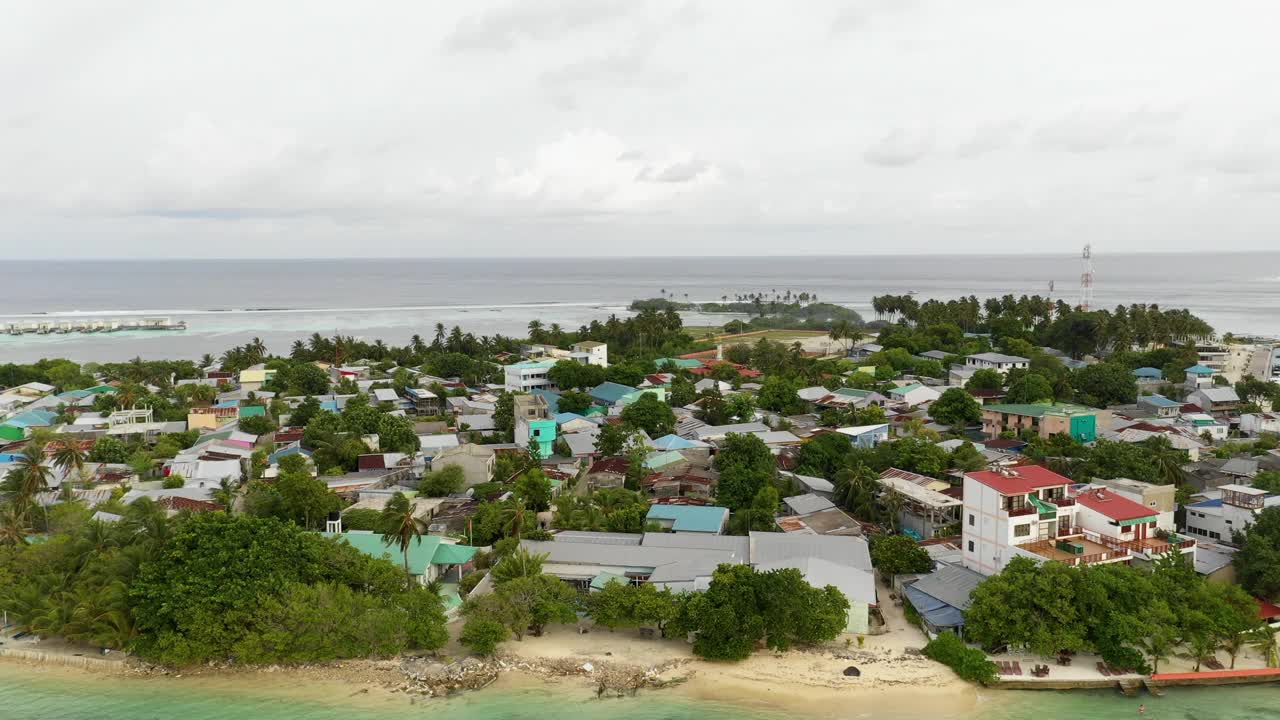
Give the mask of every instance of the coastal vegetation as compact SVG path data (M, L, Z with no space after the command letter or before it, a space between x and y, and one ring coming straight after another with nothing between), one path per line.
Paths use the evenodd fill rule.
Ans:
M0 548L0 602L20 630L128 652L156 662L180 666L211 661L262 663L296 663L371 656L392 656L412 649L435 650L447 640L440 598L422 587L405 588L403 571L390 561L372 558L337 540L330 540L278 519L221 513L181 514L170 520L162 508L144 499L116 509L124 518L114 524L92 519L90 510L77 502L59 504L52 530L43 542L11 542Z
M1211 582L1202 577L1176 552L1157 557L1150 571L1123 564L1071 566L1052 562L1040 564L1026 558L1014 557L1003 571L984 580L973 593L966 616L965 637L988 649L1023 648L1048 659L1063 651L1096 653L1113 666L1158 673L1160 663L1176 653L1187 653L1199 670L1200 659L1226 648L1233 661L1241 646L1233 639L1244 637L1259 627L1256 602L1239 586Z

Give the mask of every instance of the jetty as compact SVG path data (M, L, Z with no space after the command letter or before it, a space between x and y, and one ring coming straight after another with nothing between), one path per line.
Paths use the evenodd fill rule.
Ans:
M56 334L71 334L112 333L124 331L181 331L187 329L186 321L182 320L175 321L167 317L121 319L103 318L88 318L53 320L34 320L0 323L0 332L11 335L37 334L41 335Z

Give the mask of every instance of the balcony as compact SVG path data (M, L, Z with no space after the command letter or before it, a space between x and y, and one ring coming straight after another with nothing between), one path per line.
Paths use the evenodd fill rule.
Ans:
M1017 508L1006 510L1008 517L1016 517L1034 515L1038 512L1035 507L1028 505Z
M1077 503L1074 498L1062 496L1064 497L1050 498L1046 499L1047 502L1060 508L1073 506Z
M1122 548L1112 548L1079 536L1071 541L1084 549L1079 554L1059 549L1056 540L1038 540L1018 547L1049 560L1072 566L1077 566L1125 560L1130 556L1130 550Z

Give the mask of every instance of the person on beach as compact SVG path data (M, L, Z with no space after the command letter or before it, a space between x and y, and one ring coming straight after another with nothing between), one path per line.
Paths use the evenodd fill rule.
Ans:
M1145 704L1140 704L1138 711L1140 716L1145 716L1146 711Z

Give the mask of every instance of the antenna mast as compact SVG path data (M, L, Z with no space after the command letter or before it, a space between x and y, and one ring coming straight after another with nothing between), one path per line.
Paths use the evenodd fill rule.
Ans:
M1091 257L1091 244L1086 244L1083 249L1082 256L1082 271L1080 285L1080 300L1079 307L1082 312L1089 312L1093 303L1093 269Z

